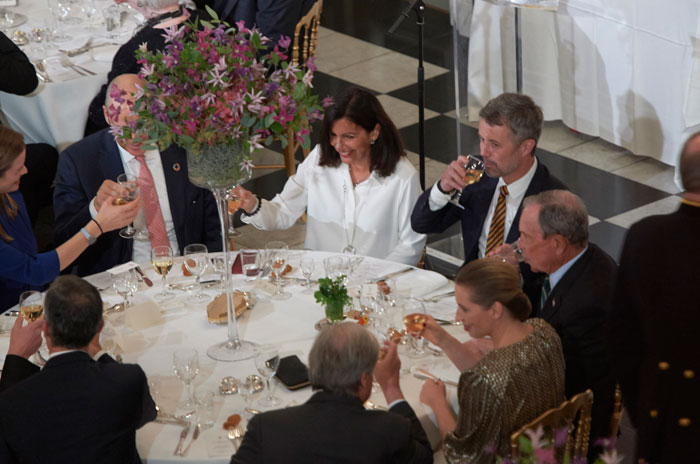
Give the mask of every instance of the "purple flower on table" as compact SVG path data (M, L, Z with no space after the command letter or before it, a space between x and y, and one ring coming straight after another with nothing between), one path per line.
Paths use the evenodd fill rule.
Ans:
M204 102L208 105L212 105L215 101L216 97L215 95L208 91L207 91L201 98L203 102Z
M171 68L176 66L179 62L177 57L173 55L163 55L163 56L162 60L164 65Z
M309 87L313 88L312 81L313 77L312 72L309 68L305 74L302 79L302 82L308 87Z
M223 78L226 77L226 74L217 69L213 69L209 74L212 78L207 81L208 84L222 86L220 87L225 88L229 86L228 83L223 81Z
M282 72L284 72L284 76L287 81L292 85L296 84L297 79L296 74L299 70L298 65L290 65Z
M184 27L182 26L178 27L177 25L172 25L164 29L165 33L161 36L165 38L165 43L175 42L176 40L181 38L184 32Z
M318 69L316 65L315 64L315 57L313 56L308 58L306 63L306 67L312 71L316 71Z
M557 462L554 453L555 449L550 447L546 449L534 449L534 453L533 453L537 460L536 462L543 464L557 464Z
M149 65L147 64L143 64L139 73L140 77L145 78L153 74L153 73L155 69L155 65L153 64Z
M333 97L329 96L327 96L322 100L321 104L324 109L334 105L334 101Z
M278 44L280 48L285 49L289 47L291 43L291 38L287 36L283 35L279 38L277 45Z
M588 464L586 457L579 456L575 456L577 457L574 457L571 464Z
M110 134L112 134L115 138L120 137L123 135L123 127L114 125L112 125L109 130Z

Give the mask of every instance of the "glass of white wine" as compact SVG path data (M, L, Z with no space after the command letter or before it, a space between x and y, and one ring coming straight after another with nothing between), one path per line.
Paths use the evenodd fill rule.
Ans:
M234 194L233 190L229 190L228 195L228 217L229 221L228 236L238 236L241 232L235 228L234 223L234 216L236 212L240 207L242 201L241 198Z
M21 316L27 321L30 322L34 321L42 315L43 311L43 304L44 302L42 292L31 290L22 293L19 300L20 312Z
M427 319L426 315L425 306L422 302L412 299L406 299L401 302L402 306L403 322L406 328L406 332L411 335L411 347L407 354L409 358L419 358L425 355L425 351L423 347L424 340L420 334L424 327Z
M185 385L186 389L186 398L178 404L178 408L182 413L187 414L194 412L196 409L196 400L194 396L194 390L191 383L199 372L199 355L196 349L190 348L178 348L173 354L173 368L176 375Z
M115 204L120 205L124 205L133 201L139 196L138 178L139 177L127 174L121 174L116 178L119 185L124 189L125 193L114 200ZM129 224L128 226L120 230L119 234L121 238L133 239L138 232L138 230L133 227L133 224Z
M276 284L276 293L272 295L272 299L279 300L284 300L291 298L292 294L288 292L283 291L281 285L281 277L286 266L287 261L288 247L286 243L279 241L271 241L266 244L265 248L270 258L270 266L271 272L275 278Z
M279 405L281 401L279 398L274 396L270 387L270 380L275 374L279 366L280 358L278 350L273 346L262 346L258 348L258 353L255 357L255 364L258 371L266 380L267 390L267 396L259 399L258 404L267 407L273 407Z
M202 287L200 282L201 276L205 273L209 262L207 245L199 244L189 244L184 249L184 261L186 269L193 275L196 277L196 284L197 292L187 298L188 303L200 304L208 301L210 297L202 292Z
M155 246L151 252L151 263L158 274L162 276L162 292L155 295L154 298L159 301L167 300L174 297L174 293L168 291L166 285L166 277L173 265L174 258L172 249L168 246Z
M485 167L481 160L471 155L467 155L467 160L464 165L465 173L462 180L466 184L465 188L479 181L483 174ZM457 190L452 196L450 202L463 209L459 202L462 191Z

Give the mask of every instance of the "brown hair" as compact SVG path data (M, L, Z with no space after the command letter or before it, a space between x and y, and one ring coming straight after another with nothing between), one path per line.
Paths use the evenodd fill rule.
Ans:
M340 95L331 107L327 108L325 112L320 135L321 154L319 162L319 166L338 167L341 162L340 156L330 142L331 125L336 121L345 117L368 132L372 131L378 123L380 127L380 135L370 147L370 171L375 171L382 177L392 175L400 158L405 156L404 147L397 129L385 111L376 97L369 92L356 87L349 87L344 93Z
M541 109L528 95L513 93L503 93L489 101L479 112L479 116L484 119L487 124L491 126L506 126L510 129L518 143L521 143L527 139L531 139L535 141L531 154L534 156L538 140L541 134L543 119L543 114Z
M0 126L0 177L4 176L25 148L23 137L18 133L6 127ZM17 205L8 193L0 193L0 214L5 214L10 220L14 220L17 214ZM11 242L14 239L8 235L4 229L0 225L0 237L7 242Z
M473 302L484 307L489 307L497 301L501 303L513 317L521 321L527 319L531 312L531 303L521 288L520 276L516 268L495 258L487 257L470 262L459 271L455 279L455 284L468 288L471 293Z

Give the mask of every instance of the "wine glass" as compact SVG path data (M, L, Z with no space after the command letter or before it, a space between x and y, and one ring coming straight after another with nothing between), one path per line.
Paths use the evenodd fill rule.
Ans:
M135 200L139 196L138 176L126 174L121 174L116 178L119 185L124 189L125 193L114 200L115 204L120 205L124 205ZM130 224L119 232L120 237L129 239L133 239L138 232L138 230L133 227L133 224Z
M283 291L281 287L281 276L286 266L288 247L286 243L279 241L272 241L265 244L266 252L269 254L271 266L271 272L274 276L276 281L276 293L272 295L272 298L276 300L285 300L291 297L291 293Z
M20 314L26 321L30 322L34 321L42 315L43 311L43 297L42 292L31 290L22 293L19 298Z
M258 349L258 353L255 357L255 365L259 373L265 378L267 387L268 395L258 400L258 404L268 407L273 407L279 405L281 400L273 395L270 385L270 380L275 374L279 366L280 359L279 354L276 348L271 346L263 346Z
M168 246L155 246L151 252L151 261L154 268L158 274L162 276L162 292L153 296L156 300L161 301L169 299L174 297L174 293L170 292L166 289L166 277L173 265L174 257L172 249Z
M72 39L72 37L66 34L63 28L63 22L70 12L66 7L65 0L48 0L48 7L53 19L53 23L55 24L55 29L53 26L53 41L57 43L66 42Z
M210 297L202 292L202 287L200 283L201 276L203 275L207 268L209 260L208 255L208 250L206 246L202 244L189 244L184 249L184 261L186 269L193 275L196 277L196 283L197 293L188 297L187 301L191 303L198 304L208 301Z
M225 268L224 257L222 256L216 256L209 259L213 267L215 272L219 275L219 283L213 287L217 289L224 290L225 288L225 277L224 272Z
M237 236L241 234L241 232L235 229L234 222L234 216L235 212L239 210L242 200L238 196L233 193L233 190L229 190L228 195L228 217L229 221L228 236Z
M116 293L117 293L124 298L123 308L129 307L129 297L133 296L137 290L138 286L138 278L134 269L131 269L124 272L116 274L112 274L112 285Z
M314 293L313 286L311 280L311 276L314 270L315 264L313 258L309 256L304 256L300 261L300 269L307 282L303 285L307 288L301 293L308 294Z
M198 373L199 369L199 354L194 348L178 348L173 354L173 368L176 375L185 385L186 391L186 398L178 404L178 408L185 414L190 414L196 410L196 401L194 397L194 392L192 386L192 382Z
M409 358L417 358L422 357L425 353L423 346L425 340L419 335L425 325L426 319L425 305L421 301L410 299L406 299L401 302L402 306L403 322L406 328L407 333L411 335L411 347L407 353Z
M250 401L253 396L259 391L259 385L262 381L257 375L253 374L247 376L243 381L239 383L238 387L238 391L241 397L244 401L244 409L246 417L250 417Z
M466 172L462 179L466 187L479 181L483 174L485 167L481 160L471 155L467 155L467 160L463 166ZM456 190L449 202L459 207L463 208L459 202L461 195L461 190Z
M517 265L519 263L524 261L524 258L522 254L522 251L519 247L517 241L510 243L505 244L497 251L489 256L499 258L504 262L513 264Z

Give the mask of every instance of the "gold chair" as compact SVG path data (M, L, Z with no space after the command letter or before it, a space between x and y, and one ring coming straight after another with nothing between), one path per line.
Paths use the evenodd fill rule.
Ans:
M613 411L611 418L610 434L609 438L617 438L618 432L619 427L624 410L624 407L622 399L622 393L619 384L616 384L614 396L614 400Z
M296 26L294 36L291 47L291 65L299 65L302 69L307 70L306 65L308 58L315 56L321 14L322 10L323 0L317 0L304 17L300 19ZM292 129L288 129L286 135L287 144L283 151L284 161L284 165L255 165L254 168L259 169L276 169L285 168L288 177L294 175L296 170L295 155L301 146L296 137ZM304 158L309 155L310 150L302 148ZM302 127L308 129L308 125Z
M545 436L552 437L555 430L567 427L567 434L565 446L558 450L557 457L561 458L564 454L568 454L572 460L575 457L586 457L588 448L590 430L591 412L593 401L593 392L589 389L563 402L559 407L548 410L532 421L522 427L511 435L511 456L516 459L519 455L519 447L520 437L524 435L526 430L530 429L534 430L541 426L545 432ZM575 437L571 437L575 423ZM578 421L575 420L578 415Z

